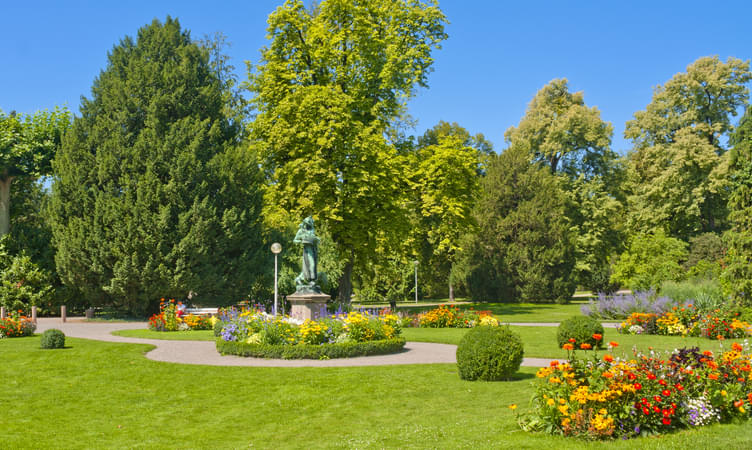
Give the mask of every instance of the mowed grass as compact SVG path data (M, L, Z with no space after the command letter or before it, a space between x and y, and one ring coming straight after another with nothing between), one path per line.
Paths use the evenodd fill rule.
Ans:
M549 323L558 323L570 317L582 315L581 310L582 306L589 303L585 300L575 300L565 305L555 304L519 303L475 303L456 305L459 309L464 310L473 309L477 311L489 311L502 321L507 322L515 322L528 323L532 322ZM397 307L399 311L414 313L418 313L430 310L436 308L435 306L413 306L406 305Z
M679 348L696 346L703 350L718 351L722 346L728 350L733 342L742 342L742 340L731 340L717 341L696 337L688 337L649 335L634 335L620 334L614 329L606 328L603 337L605 343L613 341L619 344L611 353L616 356L629 357L633 355L634 349L648 353L651 349L657 352L670 351ZM525 349L525 356L533 357L565 359L567 355L566 351L559 348L556 339L557 327L523 326L510 326L512 330L520 335ZM408 341L445 343L457 345L469 329L445 328L441 329L427 328L405 328L402 333ZM581 355L588 355L592 352L577 351Z
M521 431L508 405L515 402L524 410L532 392L533 368L523 368L512 382L470 382L459 380L455 365L424 365L336 368L256 368L193 366L154 362L143 356L149 345L109 343L69 338L65 350L39 350L39 337L0 339L0 372L6 392L0 399L2 426L1 448L67 449L112 448L342 448L607 448L745 448L752 439L752 427L748 424L715 426L653 438L603 443L593 443Z
M148 339L171 340L182 340L205 341L213 341L215 338L212 330L195 330L168 332L161 332L144 329L132 329L128 330L119 330L112 333L112 334L118 336Z

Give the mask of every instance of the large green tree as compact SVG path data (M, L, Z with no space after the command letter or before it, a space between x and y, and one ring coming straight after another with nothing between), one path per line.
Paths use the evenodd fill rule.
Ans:
M572 201L567 214L576 230L577 265L574 273L576 281L583 287L597 291L609 289L609 256L620 250L621 238L617 221L622 207L619 199L620 166L617 162L617 154L610 149L613 128L610 123L603 121L597 108L586 106L583 92L570 92L567 79L554 79L537 92L518 126L508 128L505 137L510 146L528 152L530 160L547 166L552 174L560 176Z
M417 0L367 0L355 3L347 0L326 0L308 10L300 0L289 0L268 17L270 45L263 49L260 66L251 67L248 88L253 94L252 104L258 112L251 130L260 150L262 164L268 181L267 203L301 217L311 214L325 224L337 246L340 258L346 262L339 284L339 301L349 302L352 291L352 274L354 266L366 267L380 247L396 248L408 229L404 197L406 192L405 159L388 139L390 129L404 112L406 102L420 86L426 86L433 60L430 54L445 37L444 16L434 1L425 3Z
M633 140L634 146L628 158L627 177L629 224L632 231L643 232L661 228L671 236L686 240L690 237L705 232L717 232L726 228L727 166L725 159L727 135L732 129L731 119L749 98L746 83L752 79L748 62L729 57L725 63L717 57L702 57L688 66L686 72L677 74L664 85L656 87L651 102L645 110L635 113L633 120L626 123L625 137Z
M20 116L14 113L7 115L0 110L0 237L7 235L10 230L10 210L11 188L14 181L35 180L42 176L49 175L51 168L51 161L59 147L62 138L70 123L70 116L68 110L64 108L56 108L53 112L44 111L26 116Z
M573 274L576 260L575 235L568 214L570 198L564 191L564 179L551 174L549 168L531 162L527 148L512 146L491 161L486 177L482 179L480 197L475 208L475 216L478 223L478 232L469 244L465 262L469 292L474 299L492 301L567 302L575 291L576 283Z
M562 172L576 178L582 174L588 177L602 175L608 171L616 155L610 149L613 128L611 124L603 121L597 108L585 106L583 92L570 93L567 79L554 79L538 91L528 107L525 115L517 127L510 127L505 134L505 138L510 145L525 148L530 152L533 160L546 164L552 173Z
M155 308L161 296L183 298L191 291L198 295L193 299L204 304L229 304L247 296L260 266L257 256L262 251L260 219L260 172L251 152L238 144L239 131L225 105L227 84L220 79L220 72L212 62L209 49L193 41L188 31L182 30L178 20L169 18L163 24L157 20L139 30L136 39L126 37L108 54L108 64L93 83L91 99L83 98L80 112L53 163L55 174L50 210L58 271L66 284L77 287L91 304L120 304L139 314Z
M730 142L732 149L729 153L730 179L731 191L729 202L731 228L724 236L724 240L727 246L727 253L725 259L726 267L722 274L722 281L726 292L745 305L752 305L752 242L752 106L747 106L746 112L731 137Z
M472 212L479 184L480 173L484 173L492 151L491 145L480 134L473 137L459 125L442 122L418 139L419 147L411 156L413 172L411 182L416 206L413 212L415 216L412 237L418 246L418 252L421 257L423 270L423 279L439 279L448 287L449 299L454 301L454 290L455 282L452 270L463 249L461 244L463 235L475 232L475 221Z

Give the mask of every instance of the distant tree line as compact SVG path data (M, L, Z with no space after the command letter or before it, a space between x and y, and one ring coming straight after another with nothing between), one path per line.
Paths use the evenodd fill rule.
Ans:
M436 2L369 0L357 3L328 0L307 9L302 1L288 0L268 17L269 45L261 50L261 64L248 66L248 80L238 82L224 52L225 37L196 40L174 18L153 22L116 44L75 117L63 108L28 116L0 112L0 303L9 307L114 306L140 315L156 310L161 297L187 298L201 305L228 305L243 300L268 302L273 284L271 242L282 242L281 291L292 293L301 251L291 242L300 219L313 214L323 239L320 251L323 288L339 302L378 300L392 302L412 297L414 263L420 272L421 296L445 298L459 295L485 301L567 302L577 288L608 292L620 287L646 289L691 276L720 278L727 294L743 303L752 303L752 110L749 105L750 62L703 56L655 90L652 101L627 124L625 136L633 141L632 151L622 157L610 148L614 128L563 79L552 80L533 96L524 118L505 132L505 146L498 154L482 134L472 134L457 123L443 121L419 136L410 136L406 104L419 87L427 87L435 50L445 38L446 19Z

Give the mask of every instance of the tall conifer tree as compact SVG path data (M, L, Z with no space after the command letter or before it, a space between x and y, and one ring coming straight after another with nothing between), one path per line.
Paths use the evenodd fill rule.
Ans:
M190 33L181 29L179 21L168 17L164 24L156 20L139 30L136 40L126 36L109 54L107 66L93 83L91 99L83 98L80 112L54 161L55 179L50 210L54 240L57 246L56 265L64 282L79 289L91 303L122 305L139 314L154 309L161 297L184 297L191 291L197 294L196 300L204 304L233 303L248 293L258 267L257 258L261 249L259 212L261 207L258 165L239 144L239 127L231 119L222 99L228 87L210 57L210 49L191 40Z

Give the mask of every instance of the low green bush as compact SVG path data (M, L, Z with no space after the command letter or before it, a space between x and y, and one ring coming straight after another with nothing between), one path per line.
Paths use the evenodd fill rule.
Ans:
M680 282L667 281L661 286L660 295L668 297L677 305L692 304L700 311L711 311L716 309L725 307L728 302L717 279L696 279Z
M48 329L42 334L41 339L41 349L57 349L64 348L65 344L65 336L63 332L57 329Z
M248 343L241 341L225 341L221 338L216 340L216 347L218 352L223 355L232 355L276 359L328 359L387 354L399 352L403 349L406 342L404 338L399 338L362 342L348 342L317 345L306 344L290 345L277 345Z
M507 379L518 370L522 362L524 353L522 342L519 336L510 330L508 326L480 326L472 329L462 338L457 349L457 364L460 377L465 380L473 380L494 381Z
M564 321L558 326L557 337L558 346L560 347L567 343L571 343L576 348L581 348L581 344L587 344L594 348L602 348L603 342L602 338L604 331L603 327L597 320L590 317L582 316L574 316ZM602 339L595 339L593 335L600 335ZM574 342L569 340L574 339Z

